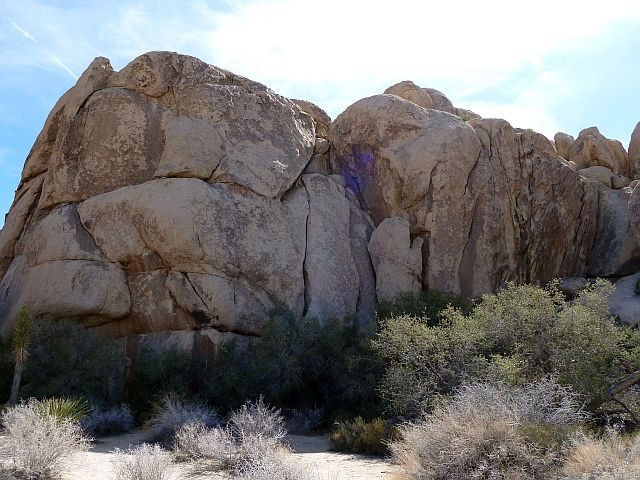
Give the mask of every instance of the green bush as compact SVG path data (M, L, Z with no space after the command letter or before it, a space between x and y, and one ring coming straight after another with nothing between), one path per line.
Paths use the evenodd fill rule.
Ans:
M219 411L225 412L239 407L247 400L263 396L266 402L281 407L297 409L321 406L330 414L337 411L355 411L369 416L376 413L380 404L376 394L376 382L381 368L371 349L369 336L358 331L351 321L328 320L324 325L313 319L298 320L284 307L273 311L269 320L261 332L261 338L248 344L231 343L226 346L212 376L207 382L211 385L210 396Z
M367 422L361 417L356 417L353 421L337 422L333 430L329 436L329 441L333 449L341 452L380 455L386 455L388 451L387 443L393 439L396 433L396 429L389 423L378 417Z
M439 396L452 394L453 389L466 380L488 378L514 384L531 382L553 373L561 383L570 386L583 397L593 411L602 404L607 387L624 376L627 371L640 367L640 351L637 333L617 325L609 313L607 300L612 288L607 281L598 281L583 291L574 302L566 302L553 285L545 289L529 285L509 285L500 293L483 297L468 315L452 308L441 311L439 323L434 325L430 318L403 315L393 316L381 322L381 330L372 344L386 365L380 389L390 414L411 418L431 409Z
M100 336L94 332L70 321L42 322L33 324L33 334L29 357L23 379L23 386L20 391L21 397L82 397L95 403L114 403L119 401L121 396L126 363L125 353L120 343L114 340Z
M379 305L377 311L378 319L385 320L395 316L409 315L422 318L426 318L429 325L438 325L442 314L449 306L468 314L473 304L472 302L462 297L433 290L429 290L416 295L403 295L397 298L392 302L384 302Z
M446 313L446 320L442 325L430 326L429 319L423 317L403 316L392 317L382 323L380 332L373 342L373 347L380 356L385 366L385 370L381 380L380 393L386 404L388 412L398 417L414 417L433 406L433 402L441 395L448 395L461 383L478 375L484 366L484 361L481 354L486 347L486 340L481 329L476 328L475 324L459 312L449 309Z
M147 420L152 413L153 405L168 394L188 401L200 402L200 396L204 389L202 375L204 360L193 354L181 351L171 351L159 352L149 349L144 349L132 360L126 383L126 399L139 421Z

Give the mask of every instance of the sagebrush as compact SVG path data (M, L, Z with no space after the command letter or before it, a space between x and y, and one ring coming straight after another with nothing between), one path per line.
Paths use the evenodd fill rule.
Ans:
M608 430L604 435L599 437L592 435L578 435L573 440L563 472L567 480L635 480L640 478L640 434L633 437L624 437L614 430Z
M134 418L130 408L126 405L114 406L116 407L106 408L94 407L91 412L81 418L81 424L84 430L90 435L97 436L114 435L120 433L126 433L134 428Z
M32 400L6 409L1 416L4 427L4 436L2 444L3 453L11 462L16 471L26 478L39 479L58 475L71 455L77 452L88 449L90 440L84 433L79 423L69 418L49 414L49 407L38 400Z
M168 470L172 463L171 454L163 449L158 445L151 445L144 443L126 451L116 449L113 453L115 453L115 457L112 462L116 480L165 480L168 474Z
M200 423L208 427L215 426L220 423L220 419L214 410L201 403L194 403L186 402L176 395L172 394L167 394L157 401L153 409L153 413L147 424L149 431L150 440L154 442L159 442L166 446L170 446L173 443L176 432L184 425L188 423Z
M477 384L462 388L452 399L436 406L433 411L422 419L401 427L401 439L392 442L390 447L394 458L401 468L401 477L408 480L451 480L481 478L520 480L555 478L561 464L563 448L574 428L585 419L572 392L548 379L540 383L517 388L501 385Z

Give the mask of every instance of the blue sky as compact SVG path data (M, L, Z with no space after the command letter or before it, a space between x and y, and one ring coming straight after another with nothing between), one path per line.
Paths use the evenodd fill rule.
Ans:
M117 70L139 54L151 50L171 50L192 55L261 82L283 95L315 101L334 117L357 99L380 92L397 81L411 79L421 86L441 89L457 106L469 108L482 115L506 118L515 126L535 129L551 137L559 130L575 135L582 129L596 124L607 137L619 139L627 147L631 131L640 119L640 2L613 0L607 2L540 0L525 7L503 0L441 2L397 0L393 2L333 0L310 2L295 0L187 1L49 0L0 0L0 215L8 212L24 161L50 109L95 56L107 56Z

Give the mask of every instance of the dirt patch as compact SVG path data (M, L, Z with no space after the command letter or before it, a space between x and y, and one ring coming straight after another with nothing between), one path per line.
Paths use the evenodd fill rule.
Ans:
M316 473L323 480L374 480L391 479L395 466L381 458L339 453L329 451L329 444L326 438L321 436L305 436L291 435L288 440L293 451L292 458ZM146 436L142 431L128 434L96 439L90 451L76 454L70 459L61 480L111 480L115 479L112 464L114 456L112 451L117 448L125 450L144 441ZM168 480L188 479L187 480L221 479L230 478L225 474L204 473L198 475L186 462L172 465Z

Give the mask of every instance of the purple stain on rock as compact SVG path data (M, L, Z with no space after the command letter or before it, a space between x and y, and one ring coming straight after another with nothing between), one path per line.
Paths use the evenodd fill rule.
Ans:
M372 152L365 150L360 150L359 146L353 144L350 159L343 168L341 173L346 182L346 186L352 189L356 193L361 193L361 186L360 177L364 174L366 176L374 162L375 158Z
M346 186L352 190L356 193L360 193L360 188L357 176L353 175L353 173L345 166L342 170L341 174L346 181Z
M374 155L370 152L365 152L367 151L363 152L358 152L357 161L362 164L366 166L368 166L372 164L374 160Z

